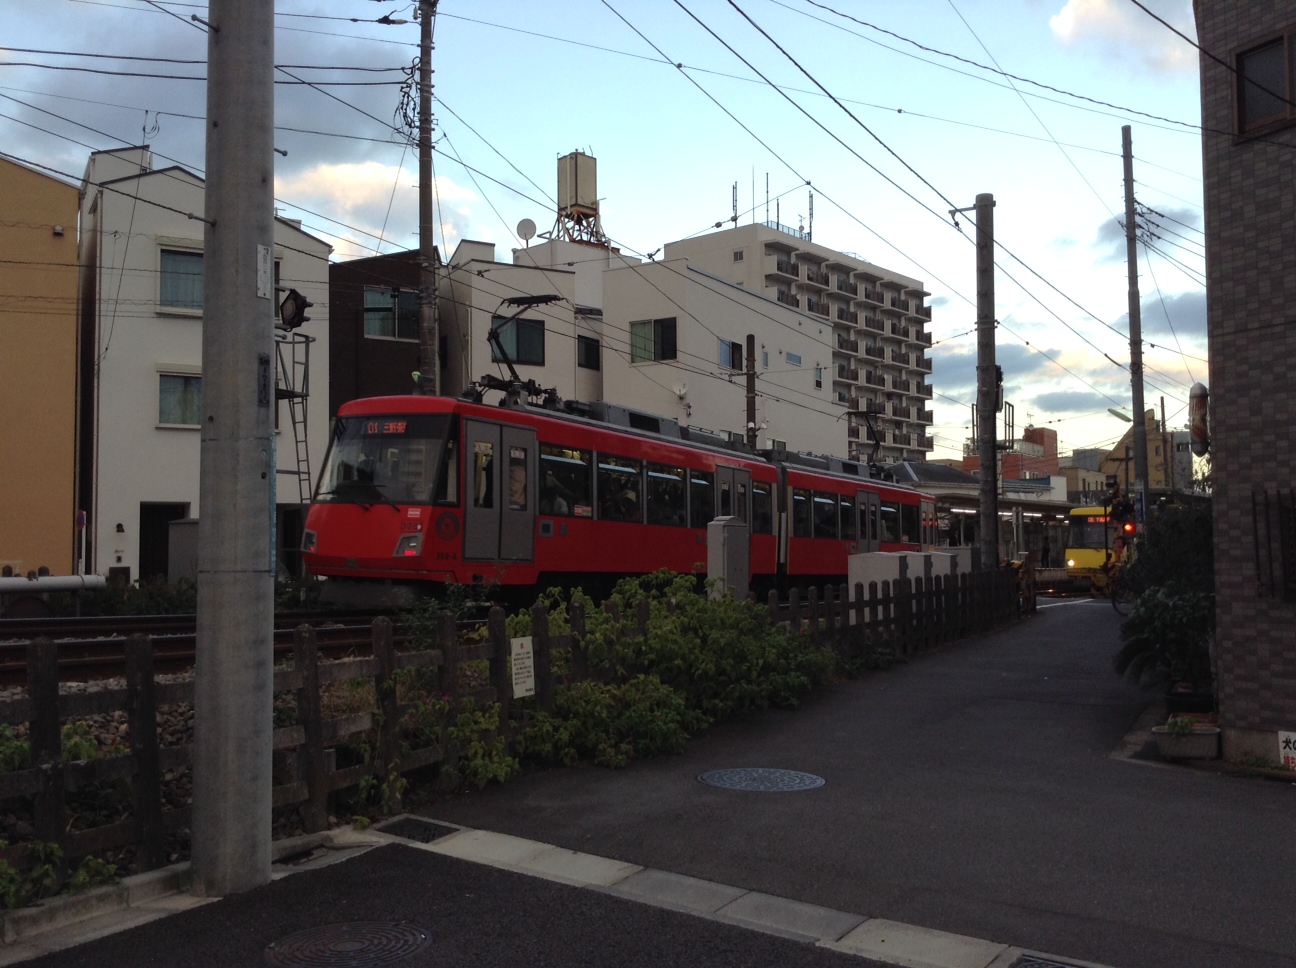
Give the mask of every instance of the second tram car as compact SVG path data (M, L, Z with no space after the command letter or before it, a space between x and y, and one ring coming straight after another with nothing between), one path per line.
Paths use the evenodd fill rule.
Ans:
M607 404L587 405L584 415L506 400L501 406L437 396L393 396L356 400L341 406L321 477L305 522L302 550L307 572L330 579L329 598L361 604L408 602L432 584L497 584L503 587L608 585L617 578L665 569L687 573L706 570L706 525L717 516L732 516L745 524L753 589L844 581L850 553L931 550L937 541L934 497L909 488L870 479L867 464L774 451L756 454L670 420Z

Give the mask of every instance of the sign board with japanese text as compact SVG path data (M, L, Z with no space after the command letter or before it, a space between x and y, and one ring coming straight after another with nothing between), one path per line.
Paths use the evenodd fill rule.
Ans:
M511 638L512 695L514 699L534 695L535 686L534 659L531 636Z
M1279 755L1279 763L1284 767L1290 769L1296 769L1296 732L1286 732L1280 731L1278 735Z

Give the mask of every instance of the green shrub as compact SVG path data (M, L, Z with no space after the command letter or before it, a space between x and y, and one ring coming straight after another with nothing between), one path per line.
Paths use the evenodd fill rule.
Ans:
M1167 680L1183 680L1199 690L1212 676L1211 643L1214 626L1214 596L1171 583L1149 589L1141 594L1135 602L1130 616L1121 626L1122 645L1114 660L1116 671L1143 685L1154 685Z

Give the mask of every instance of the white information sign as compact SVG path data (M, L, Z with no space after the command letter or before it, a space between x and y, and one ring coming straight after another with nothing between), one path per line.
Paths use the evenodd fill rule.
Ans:
M1280 764L1289 769L1296 769L1296 732L1286 732L1280 731L1278 735L1279 759Z
M535 694L535 675L532 636L511 638L512 694L515 699Z
M273 295L273 261L270 247L262 245L257 245L257 298L271 299Z

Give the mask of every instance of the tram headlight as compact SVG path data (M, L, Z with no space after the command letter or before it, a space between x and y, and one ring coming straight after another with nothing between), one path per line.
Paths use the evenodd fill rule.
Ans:
M1067 559L1066 566L1069 567L1075 567L1076 563L1075 559Z
M416 557L421 554L423 539L423 533L411 533L402 536L398 542L393 553L393 557Z

